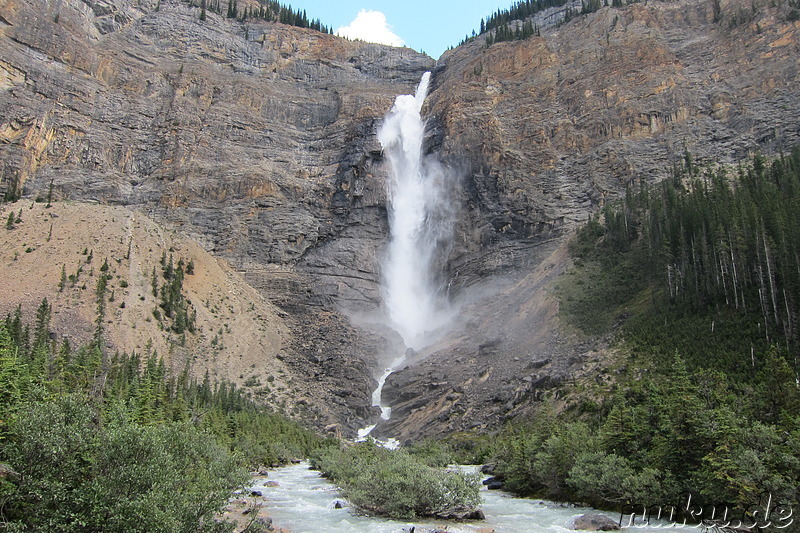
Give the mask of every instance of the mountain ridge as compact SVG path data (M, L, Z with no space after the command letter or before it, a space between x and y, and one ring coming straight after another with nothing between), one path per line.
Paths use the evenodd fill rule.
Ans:
M26 201L46 194L52 181L54 199L120 204L197 241L211 255L225 261L277 311L288 332L289 359L310 403L324 404L315 424L348 434L378 415L369 405L375 375L397 339L384 328L350 322L350 314L380 316L380 266L387 233L385 167L375 130L397 94L410 94L424 71L434 72L428 101L428 149L460 175L458 235L445 266L452 298L468 301L448 343L429 347L424 362L390 377L387 394L416 395L415 405L432 405L449 394L434 383L448 382L464 408L430 408L404 424L412 409L397 408L392 428L408 438L463 428L478 420L484 431L531 407L549 385L579 371L588 359L602 358L603 343L573 338L559 330L556 305L542 283L567 265L561 246L569 232L630 183L661 180L688 151L697 161L734 160L756 150L774 153L799 141L797 79L798 22L787 21L788 4L722 1L688 0L606 7L525 40L484 45L484 35L444 54L438 62L411 50L349 41L311 30L262 21L225 19L211 12L201 23L198 8L179 1L85 3L66 0L58 13L25 0L4 0L0 6L0 110L0 192L22 193ZM471 389L483 367L464 365L475 357L492 365L480 389ZM536 309L534 323L515 314L521 309ZM734 24L740 6L753 16ZM493 295L475 304L479 288ZM433 369L429 378L405 377Z

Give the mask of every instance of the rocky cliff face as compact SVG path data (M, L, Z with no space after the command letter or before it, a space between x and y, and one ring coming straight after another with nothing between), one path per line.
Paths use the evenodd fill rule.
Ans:
M434 70L433 90L426 104L430 118L429 147L461 175L460 220L446 269L453 298L462 299L462 319L448 338L420 355L418 362L391 377L387 390L396 418L386 430L410 437L469 426L491 426L533 404L545 389L594 358L595 345L583 345L558 333L556 303L544 296L545 283L564 268L565 258L556 251L569 229L629 183L659 179L688 149L700 163L712 157L733 160L754 149L773 152L800 141L797 84L798 25L787 21L787 8L730 1L682 0L606 8L557 28L545 27L541 37L484 47L480 38L445 54L438 62L411 50L355 42L275 23L231 21L212 14L200 22L198 9L177 0L64 1L47 7L31 0L0 0L0 189L44 196L52 182L56 197L127 205L174 227L226 261L279 310L289 332L284 361L295 380L306 381L329 413L320 424L337 423L349 432L371 416L369 395L377 362L388 341L347 320L344 313L374 314L379 305L379 261L387 232L383 179L386 171L374 132L397 94L410 93L425 70ZM486 282L504 276L504 285Z
M557 305L545 291L548 281L565 266L563 252L550 253L568 229L581 222L608 199L619 196L626 185L662 179L689 151L697 164L715 160L733 162L755 151L774 153L800 142L800 99L797 91L800 26L787 20L789 6L754 2L685 1L636 3L623 9L605 8L524 41L498 43L486 48L481 38L444 54L437 64L429 107L437 137L432 142L439 153L466 168L461 202L465 212L449 265L456 289L505 273L509 283L474 305L467 300L461 310L462 319L446 341L421 354L421 361L389 377L385 390L387 402L393 406L393 419L378 430L404 439L463 429L489 429L532 408L543 394L558 395L557 384L603 366L604 343L567 336L557 325ZM558 17L555 9L538 16L540 25Z
M377 304L375 249L386 233L382 182L370 177L372 156L380 151L374 136L375 125L398 93L411 90L423 72L433 67L433 60L410 50L350 42L317 32L268 23L238 23L209 13L206 22L199 21L199 10L181 2L64 2L46 9L39 3L13 0L0 3L1 42L0 73L2 192L18 187L25 196L43 196L52 182L56 199L89 200L134 207L182 231L228 262L280 310L290 334L281 357L290 374L284 381L322 407L321 425L337 424L351 432L370 416L373 357L382 341L353 328L337 310L337 303L357 307ZM272 365L266 353L261 365Z
M410 90L433 61L410 50L349 42L313 31L266 23L239 23L210 14L205 22L198 21L198 10L180 2L150 3L122 3L112 25L84 3L63 2L58 13L42 12L37 2L5 2L4 69L3 182L9 186L17 182L27 194L42 193L52 180L63 196L142 206L177 225L240 268L266 264L293 265L364 217L361 213L382 207L382 188L369 182L370 151L379 150L374 139L374 124L391 104L396 93ZM355 298L375 298L371 288L355 280L343 282L345 292L354 285ZM363 275L374 280L373 265L364 260ZM308 265L327 272L325 262L310 260Z
M482 236L491 242L507 236L510 241L539 238L549 230L583 221L591 211L629 184L660 179L689 151L700 164L709 160L735 161L756 150L771 152L789 148L800 140L797 121L798 24L787 22L787 7L771 9L758 2L686 0L633 4L623 9L605 8L524 41L502 42L486 48L482 37L445 54L437 64L429 107L440 134L441 153L468 161L466 188L472 213L487 223ZM538 17L544 22L557 9Z

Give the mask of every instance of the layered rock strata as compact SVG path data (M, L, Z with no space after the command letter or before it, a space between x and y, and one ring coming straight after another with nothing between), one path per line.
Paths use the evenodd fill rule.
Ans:
M384 164L375 130L397 94L411 93L423 72L433 70L433 89L425 106L429 119L428 151L437 153L458 177L456 237L443 270L451 299L460 302L461 316L446 339L428 349L387 382L386 395L396 417L385 430L408 438L464 428L489 429L535 405L545 390L602 360L603 345L565 336L558 327L556 303L544 292L548 282L568 264L560 247L569 231L630 184L661 179L690 152L697 165L713 160L734 161L755 150L774 154L800 141L798 82L798 23L789 20L789 4L726 0L681 0L608 7L556 27L558 9L538 15L542 36L486 47L481 36L447 53L437 62L411 50L356 42L274 23L224 19L211 13L201 22L198 8L177 0L67 0L46 6L31 0L0 0L0 193L46 196L51 184L56 198L126 205L181 232L230 265L276 309L289 332L283 357L292 382L304 382L304 395L326 406L317 423L350 432L373 416L369 396L377 366L391 342L347 316L380 316L380 262L387 233Z

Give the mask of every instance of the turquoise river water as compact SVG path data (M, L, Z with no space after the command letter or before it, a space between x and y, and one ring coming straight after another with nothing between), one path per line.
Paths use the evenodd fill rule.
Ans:
M303 462L271 471L268 478L252 486L253 490L261 491L265 499L269 514L273 519L276 526L286 528L292 533L408 533L414 528L414 533L426 533L437 529L451 533L500 533L573 532L568 526L573 518L588 512L597 513L593 509L567 506L545 501L518 498L504 492L482 490L483 504L481 508L486 516L486 520L459 523L433 520L398 521L359 515L350 507L336 509L333 504L337 500L343 500L336 487ZM662 523L655 526L643 527L636 525L625 530L649 533L668 531L699 532L698 528L690 526L679 527L673 524ZM615 521L619 520L619 514L604 513ZM267 481L277 482L277 487L264 486Z

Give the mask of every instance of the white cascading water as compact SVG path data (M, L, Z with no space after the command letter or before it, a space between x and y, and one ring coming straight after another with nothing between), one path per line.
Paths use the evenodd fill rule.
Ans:
M429 71L423 75L415 94L398 96L377 134L390 168L387 190L390 236L382 277L383 287L382 294L389 324L399 333L406 347L385 369L373 394L373 405L381 407L381 418L388 420L392 410L380 401L383 385L390 374L404 363L406 350L418 351L430 343L435 333L451 319L452 313L443 294L443 285L437 271L451 244L454 210L449 199L448 174L435 158L423 156L423 145L425 126L421 111L427 93L430 77ZM359 438L364 439L375 425L359 430Z
M450 317L436 273L437 259L450 244L452 232L452 207L448 199L445 171L435 159L422 157L425 123L420 114L427 92L431 73L424 73L415 95L399 95L377 134L390 166L388 186L388 199L390 239L383 271L384 301L390 323L401 336L406 346L416 351L428 344L431 333L448 322Z

